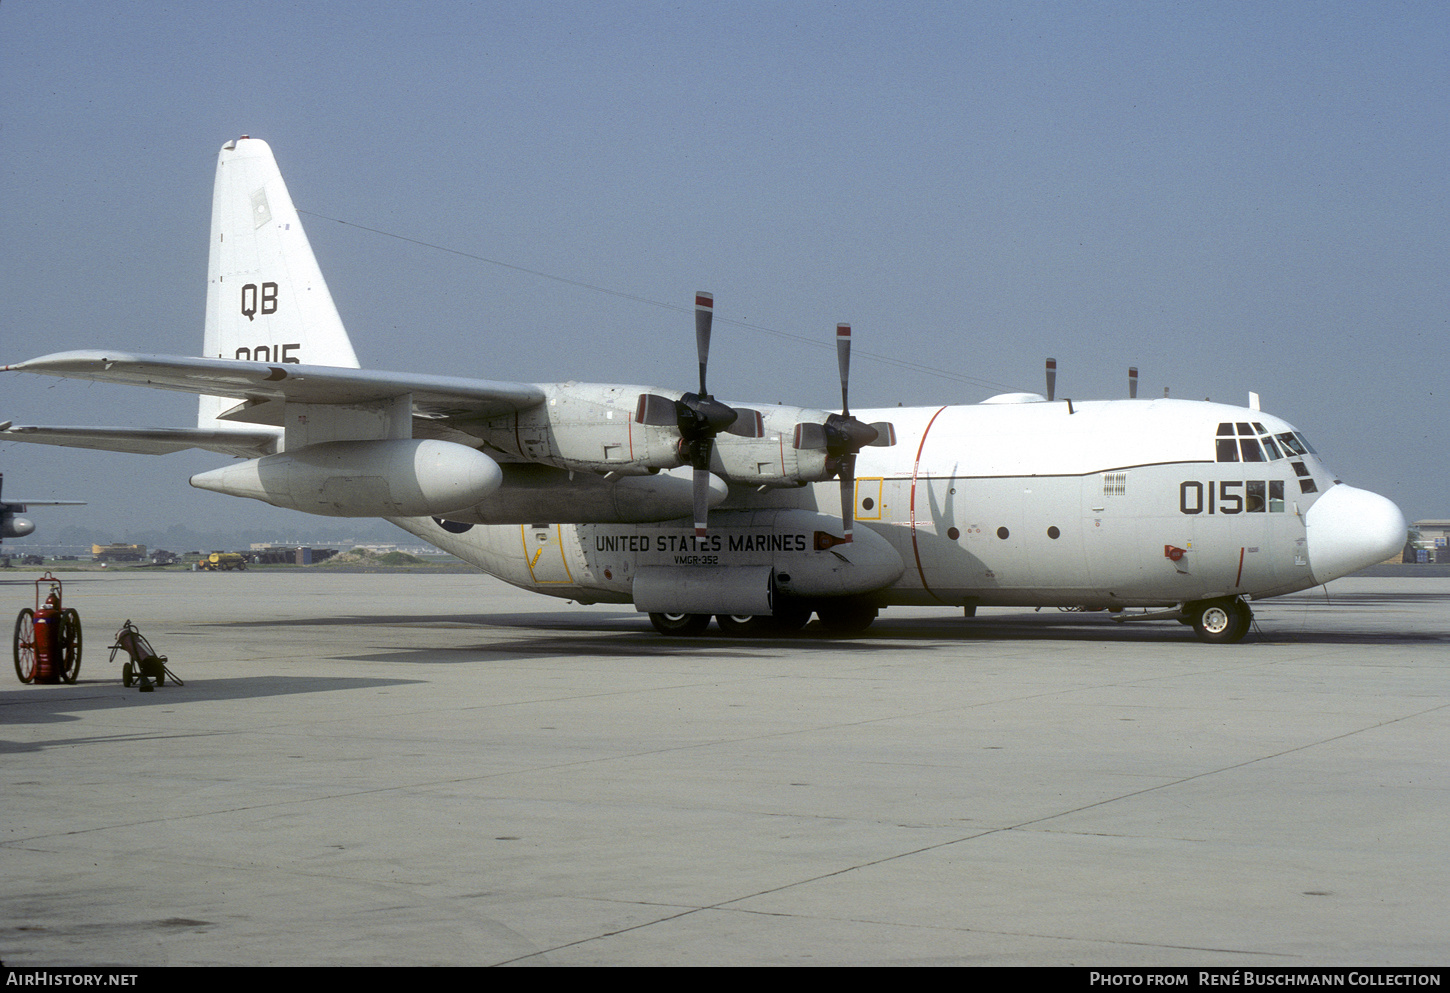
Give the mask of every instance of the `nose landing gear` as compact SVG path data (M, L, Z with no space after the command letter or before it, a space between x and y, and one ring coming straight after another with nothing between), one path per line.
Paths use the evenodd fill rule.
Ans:
M1199 639L1207 643L1222 644L1238 642L1246 635L1252 622L1253 614L1247 603L1237 597L1223 597L1185 604L1183 610Z

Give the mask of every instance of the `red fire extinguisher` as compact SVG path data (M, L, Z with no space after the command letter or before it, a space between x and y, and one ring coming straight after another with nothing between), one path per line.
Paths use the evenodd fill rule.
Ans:
M56 682L59 666L59 628L61 620L61 609L53 592L35 612L34 623L35 681L43 683Z
M62 582L47 572L36 583L36 608L23 608L16 620L14 651L16 673L22 683L76 682L81 661L82 635L80 619L76 610L63 607ZM47 586L48 594L42 603L41 586Z

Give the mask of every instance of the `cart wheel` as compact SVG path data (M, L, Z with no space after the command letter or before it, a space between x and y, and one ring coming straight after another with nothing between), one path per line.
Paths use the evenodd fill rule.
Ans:
M165 686L165 669L164 664L159 665L155 676L156 686Z
M74 684L77 680L82 658L83 639L81 622L77 611L72 608L66 608L62 611L60 627L61 655L62 666L61 677L64 682Z
M123 686L129 688L134 681L133 668L132 662L128 661L123 664L122 674Z
M25 608L20 611L15 624L14 641L14 660L17 676L22 683L27 684L33 682L35 670L34 635L34 614L32 608Z

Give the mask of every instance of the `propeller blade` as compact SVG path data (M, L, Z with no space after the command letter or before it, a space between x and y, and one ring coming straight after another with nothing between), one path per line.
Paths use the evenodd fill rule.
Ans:
M793 448L800 450L825 450L828 446L825 425L813 422L796 423L793 440Z
M729 434L747 438L759 438L764 436L763 414L759 411L749 408L733 408L738 418L726 429Z
M1128 372L1129 392L1130 399L1135 399L1137 395L1138 379L1138 371L1137 367L1130 367Z
M849 324L841 323L837 325L836 340L841 384L843 416L849 416L848 391L849 368L850 362L851 329Z
M843 542L850 543L853 539L854 510L855 502L855 477L854 468L856 456L852 453L842 457L839 473L843 534Z
M677 402L666 397L652 394L640 394L635 415L636 423L653 426L674 426L678 425Z
M695 467L693 478L693 502L695 534L697 538L706 536L708 525L709 495L710 485L710 473L707 464L706 468Z
M695 301L696 332L700 382L700 396L709 396L706 384L706 375L713 315L713 294L703 291L697 291Z
M1046 358L1046 382L1047 398L1049 402L1053 401L1055 397L1055 386L1057 363L1055 358Z

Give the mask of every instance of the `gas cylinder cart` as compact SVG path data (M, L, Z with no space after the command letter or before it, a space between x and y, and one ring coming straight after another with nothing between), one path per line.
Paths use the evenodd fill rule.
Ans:
M155 688L150 680L155 679L155 686L164 686L168 678L179 687L185 683L167 667L167 657L158 655L145 637L128 618L116 635L115 642L111 647L110 661L114 661L118 652L124 651L129 658L123 665L122 674L123 686L128 687L138 681L140 692L150 692Z
M17 617L14 635L14 657L16 673L21 683L76 683L82 656L82 628L78 611L63 606L63 583L48 571L41 578L36 580L35 608L23 608Z

